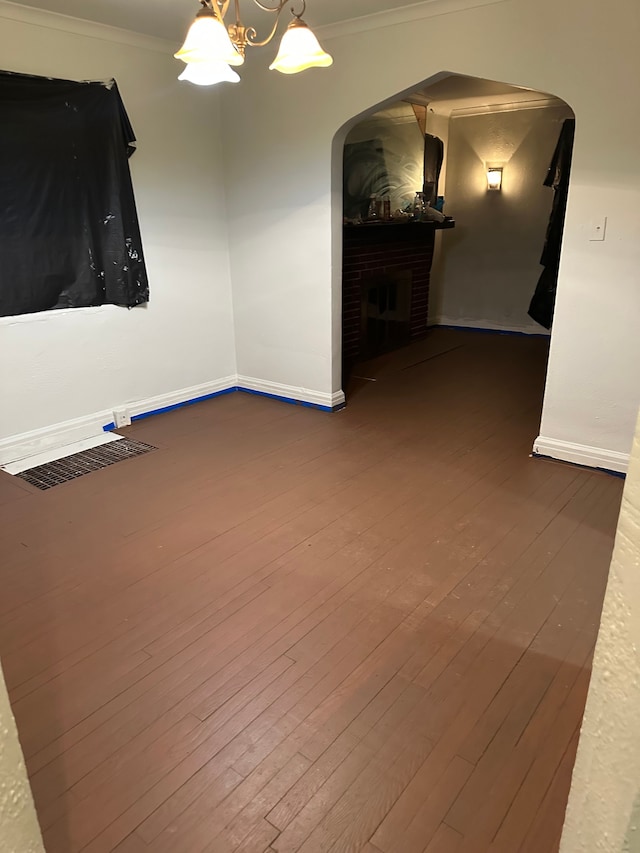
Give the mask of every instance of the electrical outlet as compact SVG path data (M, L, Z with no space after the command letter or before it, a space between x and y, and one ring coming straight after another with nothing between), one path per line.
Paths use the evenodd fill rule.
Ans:
M600 220L592 221L589 226L589 241L604 241L605 239L607 221L607 217L602 217Z
M115 423L117 428L122 428L131 425L131 416L126 408L114 410L113 414Z

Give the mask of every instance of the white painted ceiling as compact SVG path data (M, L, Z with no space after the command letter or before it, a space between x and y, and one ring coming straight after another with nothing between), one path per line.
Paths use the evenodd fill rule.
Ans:
M20 5L29 6L147 34L174 41L182 41L186 29L200 7L198 0L13 0ZM406 0L307 0L307 10L303 19L311 26L319 26L359 17L388 10L420 4ZM259 11L251 0L240 0L245 25L265 28L273 18ZM301 8L300 0L291 0L291 6L297 9ZM290 17L286 9L283 13L285 22ZM275 0L262 0L266 3L275 4ZM231 16L233 1L227 17Z
M552 96L537 91L500 82L460 75L448 75L426 87L417 90L406 97L407 102L426 105L443 114L457 113L466 109L472 109L483 106L488 108L509 104L522 104L544 101L547 105L563 103Z
M458 75L450 75L420 90L430 101L453 101L476 97L485 98L495 96L511 95L523 91L508 84L484 79Z

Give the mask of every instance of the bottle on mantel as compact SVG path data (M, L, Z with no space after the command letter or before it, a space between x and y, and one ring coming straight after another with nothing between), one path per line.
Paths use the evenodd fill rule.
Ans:
M370 198L367 214L367 220L374 221L379 219L377 198L374 194Z

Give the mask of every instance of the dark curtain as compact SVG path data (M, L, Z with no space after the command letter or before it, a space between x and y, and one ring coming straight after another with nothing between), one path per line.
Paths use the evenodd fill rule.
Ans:
M572 152L575 132L575 119L566 119L563 124L559 138L544 184L554 189L554 197L543 250L540 262L544 268L531 301L528 313L534 320L547 329L551 328L554 310L561 248L568 193Z
M443 161L444 151L444 145L441 139L426 132L424 142L424 185L423 190L424 196L424 200L434 206L437 200L439 179Z
M91 306L107 303L130 307L148 301L148 284L128 160L135 149L135 137L115 82L76 82L0 72L0 316L23 314L58 308Z

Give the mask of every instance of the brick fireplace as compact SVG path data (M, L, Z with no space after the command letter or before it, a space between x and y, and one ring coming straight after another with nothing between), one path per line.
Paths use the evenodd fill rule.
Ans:
M443 223L381 223L345 226L343 230L343 385L357 362L407 344L424 336L427 330L429 284L436 230L453 227L453 221Z

